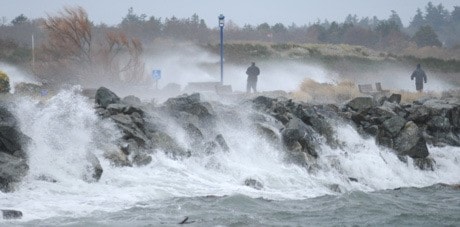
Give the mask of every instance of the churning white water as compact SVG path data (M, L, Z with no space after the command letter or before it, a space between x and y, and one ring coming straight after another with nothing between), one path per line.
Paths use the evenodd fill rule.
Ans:
M0 193L0 203L3 208L22 210L24 214L23 221L60 216L80 217L98 211L112 212L132 207L141 202L149 202L176 197L216 196L238 194L277 200L295 200L339 193L331 189L331 185L338 185L341 191L370 191L409 186L421 187L441 182L446 183L459 183L460 163L460 153L457 148L447 147L441 148L429 147L431 156L436 162L435 171L421 171L411 165L401 162L391 151L378 147L372 139L363 139L351 126L337 123L336 136L343 144L342 149L333 149L324 145L319 153L317 168L311 171L297 165L285 162L282 150L257 135L250 126L237 127L223 122L217 122L218 130L222 133L230 148L230 152L178 160L174 160L160 152L152 154L153 162L143 167L112 167L102 154L104 149L112 149L120 135L114 124L107 120L101 121L94 112L93 104L74 90L61 91L49 100L41 102L25 99L15 104L13 111L19 119L21 130L33 140L27 149L30 168L29 174L14 193ZM85 156L88 151L95 154L99 159L104 170L102 177L98 182L89 183L83 180L88 173L86 169L87 163ZM243 185L243 181L249 178L255 179L263 183L264 187L261 191ZM247 118L247 110L236 111L243 120ZM181 132L174 135L181 142ZM359 182L349 181L349 177L356 178ZM57 182L50 182L52 178Z

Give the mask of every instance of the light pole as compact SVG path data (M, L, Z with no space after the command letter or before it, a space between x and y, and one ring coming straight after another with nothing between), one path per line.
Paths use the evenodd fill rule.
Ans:
M221 85L223 85L223 52L223 35L224 19L225 19L224 15L220 14L218 18L219 19L220 35L220 54L221 60L220 58L221 68Z

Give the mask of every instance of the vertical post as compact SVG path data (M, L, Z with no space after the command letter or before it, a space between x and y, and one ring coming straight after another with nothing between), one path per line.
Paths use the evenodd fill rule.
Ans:
M32 71L34 71L35 59L35 47L34 36L32 33Z
M224 57L223 40L223 36L224 18L225 18L221 13L219 17L218 16L219 21L220 33L220 55L221 73L221 85L223 85L223 63Z

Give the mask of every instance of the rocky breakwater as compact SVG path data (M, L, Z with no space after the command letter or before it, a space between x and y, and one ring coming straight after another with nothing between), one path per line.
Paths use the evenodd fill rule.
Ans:
M374 136L378 144L392 149L402 161L407 161L407 157L413 158L416 165L422 169L433 169L434 160L429 157L429 150L427 144L435 146L460 146L460 100L457 98L448 98L444 99L428 98L404 104L400 103L401 97L399 94L394 94L388 98L383 96L378 102L370 97L358 97L346 103L343 109L342 115L351 120L356 124L358 131L367 136Z
M215 121L216 117L211 105L207 102L201 101L198 93L190 95L184 95L169 99L161 105L156 105L152 103L144 103L139 99L133 96L128 96L122 99L107 88L102 87L97 90L95 100L98 105L95 112L104 119L111 119L121 131L123 136L119 140L117 145L118 149L106 151L104 155L114 166L139 166L148 165L152 160L151 155L155 152L163 152L172 158L177 159L189 158L193 155L208 155L220 151L227 152L229 148L222 134L215 130ZM185 135L185 141L177 141L176 134Z
M159 151L163 152L172 158L181 159L193 156L212 155L218 152L226 152L232 149L226 142L225 132L219 132L219 125L228 123L234 127L249 122L242 120L243 116L237 113L239 108L250 111L249 128L274 146L284 151L286 160L304 166L310 170L317 168L316 161L320 157L323 146L339 148L347 143L338 139L335 130L339 124L347 123L352 125L365 137L374 137L377 144L389 148L403 161L407 163L407 157L411 157L420 169L433 169L434 160L430 158L428 144L435 146L460 146L459 108L460 102L456 99L427 99L408 104L400 104L401 96L397 94L387 97L382 97L377 101L371 97L359 97L342 104L313 105L306 103L298 103L284 97L272 98L261 96L251 99L242 100L235 107L216 102L213 103L202 101L198 93L171 98L162 104L144 103L134 96L129 96L122 99L106 88L99 88L96 95L97 112L102 118L113 120L123 134L117 145L117 149L106 152L105 156L116 166L140 166L149 164L153 153Z

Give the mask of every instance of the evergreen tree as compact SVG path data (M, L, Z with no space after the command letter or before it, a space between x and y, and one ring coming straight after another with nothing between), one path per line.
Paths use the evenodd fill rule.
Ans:
M11 21L11 24L15 26L18 25L26 23L29 21L27 17L25 16L23 15L25 14L20 14L20 15L16 17L16 18Z
M455 24L460 24L460 6L454 6L454 9L451 14L451 22Z
M431 26L427 25L426 26L422 26L415 34L412 38L412 40L416 43L418 47L431 46L437 46L441 48L442 44L439 40L437 35Z
M445 9L444 8L442 4L440 4L436 7L430 2L429 2L426 7L426 14L425 19L428 25L429 25L435 30L440 31L441 27L446 25L448 21L449 16L449 12Z
M399 16L396 11L392 10L391 9L391 14L388 20L390 23L391 21L394 22L400 29L403 28L403 25L401 20Z
M409 28L415 31L416 30L417 30L422 26L426 24L426 22L424 18L421 10L419 9L421 8L417 8L416 15L415 15L410 23Z

